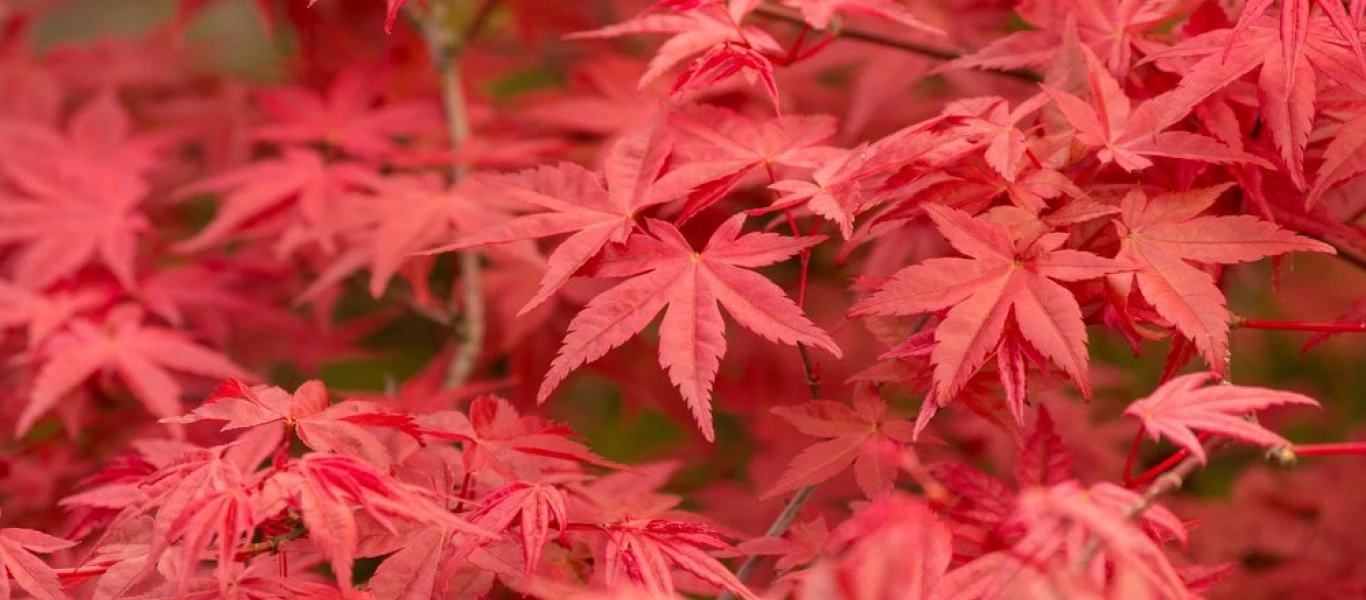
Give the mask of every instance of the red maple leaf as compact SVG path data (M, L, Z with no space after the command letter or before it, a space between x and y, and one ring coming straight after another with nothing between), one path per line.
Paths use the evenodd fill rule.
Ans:
M522 315L549 298L577 271L608 244L624 242L636 226L635 217L644 209L679 197L706 180L685 172L673 177L663 174L673 144L669 135L653 127L645 127L618 141L609 149L602 177L577 165L565 163L555 167L544 167L483 180L489 194L497 195L509 202L542 209L461 237L453 243L424 252L429 254L480 246L570 234L549 256L549 266L542 279L538 292L521 310Z
M74 320L66 331L54 335L41 352L43 362L34 379L29 402L18 419L17 430L22 434L41 416L50 410L65 396L90 378L106 370L116 371L132 393L152 414L161 417L172 417L182 412L180 398L182 387L170 374L173 370L216 379L254 380L254 376L218 352L196 344L179 331L144 323L142 310L124 305L112 311L104 324L82 319Z
M1124 264L1083 251L1061 249L1068 236L1064 233L1047 233L1032 239L1015 237L1003 226L977 219L961 211L936 205L925 205L925 211L954 248L969 258L934 258L899 271L876 292L854 306L853 315L906 315L947 310L936 329L931 361L935 366L933 392L940 403L951 401L1000 343L1008 322L1012 322L1027 343L1069 375L1087 397L1090 393L1085 329L1080 308L1074 295L1056 281L1082 281L1132 269ZM1017 421L1022 423L1023 405L1011 405Z
M177 192L176 197L183 199L205 193L221 194L223 198L212 221L194 236L177 244L177 248L185 252L198 252L240 235L243 229L262 222L275 227L298 228L317 240L324 250L334 252L340 230L337 226L339 205L344 197L359 190L378 187L379 175L369 166L358 162L328 161L315 151L289 148L279 157L255 161L186 186Z
M758 54L782 55L783 49L768 33L759 28L738 25L754 10L758 3L753 0L731 0L724 8L718 3L708 3L693 10L665 14L647 13L625 22L590 31L571 34L570 39L603 39L635 34L662 33L675 34L662 45L639 82L642 88L690 55L710 51L728 43Z
M7 597L11 594L10 579L38 600L63 600L67 598L55 570L34 555L50 553L72 547L76 543L30 529L20 528L0 528L0 594Z
M348 455L308 454L295 462L293 470L275 476L281 487L297 494L294 501L298 507L309 536L328 559L343 589L351 590L353 565L360 542L360 528L356 518L356 512L365 512L394 533L391 517L433 525L474 538L497 539L496 534L466 521L447 511L444 506L434 502L418 488L399 482L372 466Z
M671 596L676 593L671 569L675 567L708 583L724 589L746 600L760 600L726 566L710 555L709 551L732 550L731 546L724 541L720 533L705 525L668 519L641 519L600 527L609 537L603 559L606 584L610 586L624 578L652 592Z
M390 452L384 442L368 428L387 428L405 433L418 440L422 439L421 430L410 415L389 412L382 407L365 401L351 400L331 404L323 384L315 379L300 385L293 394L274 386L246 386L235 380L226 383L203 404L184 416L163 419L163 422L184 424L207 420L224 421L223 430L253 428L276 424L282 424L292 429L304 444L318 452L339 452L359 457L376 466L387 468L391 461Z
M373 158L388 158L400 148L396 140L439 129L441 123L436 106L426 102L382 103L387 80L383 72L364 67L350 67L334 77L323 95L302 86L287 86L258 92L256 99L258 105L268 118L268 122L249 129L248 134L255 139L279 144L302 145L317 143L360 157Z
M1059 60L1061 49L1065 48L1069 38L1084 44L1100 58L1109 71L1117 76L1127 75L1139 57L1162 48L1158 34L1175 19L1183 17L1190 7L1180 2L1167 1L1136 3L1125 0L1038 0L1018 5L1019 15L1030 27L993 41L976 52L948 63L941 70L953 68L979 68L1007 70L1021 68L1047 69Z
M44 288L98 261L127 289L136 289L137 240L148 231L148 221L140 209L149 191L143 176L153 162L152 146L125 139L131 127L121 105L110 95L100 95L74 115L66 133L33 123L0 119L0 221L0 245L13 248L7 271L17 284L36 289Z
M1027 548L1032 561L1046 561L1056 556L1061 564L1074 564L1083 557L1088 559L1083 566L1096 556L1129 569L1158 591L1152 592L1162 597L1183 597L1185 587L1158 543L1137 524L1130 522L1125 512L1139 500L1139 493L1106 483L1085 488L1073 479L1050 487L1038 487L1022 490L1015 516L1027 530L1024 538L1016 544L1016 551ZM1145 514L1144 525L1164 530L1167 535L1184 539L1184 526L1169 511L1153 506ZM1084 544L1075 542L1091 535L1100 542L1100 552L1087 556Z
M523 416L505 399L495 396L481 396L471 402L468 417L457 411L445 411L416 418L428 431L438 435L442 433L455 434L463 443L464 470L473 474L487 469L511 480L538 481L546 459L584 463L614 468L625 467L597 456L580 443L569 438L574 435L573 429L536 416Z
M1089 48L1081 47L1088 66L1087 82L1093 105L1065 91L1044 84L1044 89L1053 99L1066 118L1077 131L1077 139L1089 147L1100 149L1097 154L1102 162L1113 162L1130 172L1146 169L1154 164L1149 157L1163 157L1220 164L1251 163L1270 169L1271 165L1258 157L1228 146L1215 138L1183 131L1167 131L1171 126L1181 120L1204 96L1186 89L1179 88L1145 101L1134 107L1114 76L1106 70Z
M671 114L668 123L678 138L675 152L687 169L708 168L707 176L717 179L692 195L676 220L680 224L718 201L747 175L762 166L772 174L774 169L787 168L814 170L839 150L816 145L835 134L836 128L834 119L826 115L786 115L756 122L730 110L701 103Z
M857 483L868 497L875 498L891 491L897 474L897 451L902 445L911 443L914 437L914 425L906 419L888 418L886 405L877 389L870 385L863 385L855 390L852 407L840 403L818 400L795 406L774 408L772 412L787 421L803 434L826 439L808 447L794 457L781 477L759 499L764 500L799 488L816 485L838 474L853 464Z
M1285 171L1301 191L1307 186L1304 174L1306 148L1315 129L1315 116L1321 113L1325 100L1319 97L1318 89L1330 80L1358 93L1366 93L1366 81L1361 64L1362 57L1353 32L1351 45L1357 52L1355 57L1344 45L1341 36L1328 35L1329 23L1322 19L1308 19L1308 6L1304 0L1282 2L1283 8L1303 10L1289 20L1277 21L1267 18L1253 18L1251 9L1265 10L1266 4L1250 5L1235 29L1220 29L1190 38L1153 54L1160 66L1182 74L1183 82L1204 79L1232 81L1260 66L1257 82L1259 111L1271 134L1271 140L1279 152ZM1352 137L1353 129L1345 126L1336 137ZM1197 59L1187 66L1188 59ZM1320 6L1334 4L1324 1Z
M1231 184L1148 198L1139 190L1131 191L1121 202L1122 217L1114 221L1121 239L1121 248L1116 258L1129 261L1139 267L1133 274L1124 273L1110 277L1110 283L1118 288L1120 298L1128 298L1134 284L1161 316L1171 321L1180 332L1192 341L1215 372L1226 376L1229 318L1224 296L1215 283L1214 277L1190 263L1235 264L1296 251L1335 252L1331 246L1300 236L1249 215L1227 216L1202 216Z
M724 306L736 322L768 339L787 344L803 343L821 347L838 356L841 351L827 334L810 322L778 286L749 269L774 264L820 242L823 237L790 238L768 233L740 234L746 217L738 214L716 229L704 250L695 251L673 224L650 220L647 234L635 234L614 256L605 257L593 273L598 276L633 278L594 298L571 322L563 344L540 388L537 399L542 402L577 366L596 360L641 331L667 306L660 330L659 359L688 405L706 439L713 439L710 399L712 385L726 346L720 307Z
M509 528L520 515L520 538L525 564L525 575L530 576L539 564L543 548L550 534L550 523L552 519L558 524L559 532L563 537L568 522L565 501L559 489L552 485L521 482L513 482L490 493L482 499L483 504L469 517L471 522L492 531L503 531Z
M671 94L676 96L689 92L705 89L742 72L752 73L761 83L775 110L780 108L778 88L774 72L774 65L768 56L750 46L736 43L724 43L713 47L705 53L692 61L676 79L670 89Z
M1165 435L1203 461L1207 459L1202 441L1196 437L1195 431L1206 432L1265 447L1290 444L1285 438L1246 418L1248 414L1276 405L1291 404L1318 406L1318 402L1304 395L1256 387L1228 385L1200 387L1218 376L1213 373L1194 373L1175 378L1161 386L1149 396L1133 402L1124 414L1140 419L1148 435L1155 440Z

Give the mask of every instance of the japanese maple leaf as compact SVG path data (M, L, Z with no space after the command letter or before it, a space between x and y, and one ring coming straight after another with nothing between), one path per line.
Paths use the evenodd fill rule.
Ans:
M289 86L263 91L257 95L257 103L267 118L267 123L249 129L248 134L258 140L284 144L321 143L356 156L371 158L386 158L399 149L396 140L440 128L437 108L424 102L392 103L379 102L385 89L385 77L369 68L348 68L334 78L323 95L301 86Z
M910 421L888 417L886 405L878 391L870 385L861 385L854 394L852 407L840 403L818 400L795 406L774 408L772 412L787 421L804 434L827 439L808 447L794 457L782 476L760 499L764 500L799 488L816 485L840 473L853 464L858 485L868 497L873 498L891 492L897 473L894 459L898 448L913 441L915 427Z
M706 89L739 73L748 72L758 79L776 111L780 109L779 93L772 61L761 52L749 46L735 43L724 43L713 47L692 61L679 75L670 88L670 95L680 96L688 92Z
M391 176L382 181L375 190L375 200L379 220L375 227L370 270L369 290L374 297L381 297L388 282L410 254L439 242L449 240L453 231L480 231L497 225L504 216L495 202L479 196L480 190L466 181L449 188L437 178ZM537 262L539 257L533 248L508 247L526 260Z
M183 559L193 560L218 535L220 556L234 552L240 538L248 536L257 523L254 508L248 499L242 470L226 455L231 446L218 446L213 448L191 448L181 451L168 463L139 482L139 494L120 511L110 530L153 513L151 537L144 559L129 565L130 571L122 575L117 582L101 582L113 590L116 597L128 591L154 572L159 559L179 540ZM178 587L183 588L195 569L185 569L178 580ZM219 576L224 577L226 572L220 569Z
M1085 489L1074 479L1053 486L1029 488L1021 491L1015 517L1027 530L1025 538L1015 545L1016 549L1027 549L1035 560L1047 561L1050 555L1062 558L1064 564L1073 564L1085 556L1085 540L1092 536L1100 542L1100 556L1115 564L1131 568L1149 584L1162 590L1160 597L1185 597L1185 588L1170 561L1156 541L1130 520L1126 512L1140 500L1138 493L1103 482ZM1145 522L1185 530L1178 519L1159 507L1152 507L1160 517L1148 517ZM1179 531L1172 531L1168 534L1183 538Z
M183 565L191 566L197 564L206 547L216 545L214 557L217 562L216 570L220 591L226 593L231 580L232 568L238 548L244 543L249 542L260 521L251 497L244 489L235 486L217 490L186 505L184 510L170 524L166 531L164 542L172 544L180 542ZM187 577L180 580L178 589L181 594L188 588L190 581ZM193 570L187 568L187 574Z
M784 4L800 9L805 22L817 30L824 30L829 27L838 12L851 12L872 15L926 33L945 35L943 31L927 24L915 17L907 7L895 0L784 0Z
M1018 14L1030 27L1000 38L985 47L962 58L953 61L940 68L1045 69L1059 59L1059 52L1069 37L1084 45L1101 58L1108 71L1117 76L1125 76L1139 57L1164 48L1160 36L1173 19L1185 17L1190 7L1182 2L1169 0L1041 0L1019 4Z
M519 516L521 542L525 564L525 575L530 576L539 564L542 550L550 535L550 524L553 519L558 525L560 536L564 535L567 524L567 510L563 496L556 486L545 484L532 484L520 481L511 483L492 492L483 498L481 506L469 517L471 522L492 531L502 531L508 529Z
M1355 59L1338 38L1326 34L1328 24L1320 19L1307 19L1308 6L1304 0L1289 0L1282 6L1303 9L1302 20L1278 21L1268 18L1240 20L1238 31L1222 29L1196 36L1155 54L1160 64L1176 70L1187 79L1210 77L1211 72L1226 80L1240 77L1261 65L1257 83L1260 111L1287 172L1297 187L1303 190L1307 185L1304 175L1305 150L1314 129L1319 87L1329 79L1359 94L1366 93L1366 78L1359 63L1360 53ZM1199 59L1194 65L1172 66L1172 59ZM1337 137L1352 137L1354 129L1344 128ZM1297 41L1287 46L1287 34ZM1256 3L1264 11L1266 3Z
M110 299L110 295L97 290L82 288L68 292L53 292L37 293L0 280L0 328L20 327L25 328L28 346L33 347L47 340L49 336L60 329L79 314L105 305Z
M468 417L457 411L446 411L418 417L418 421L430 431L451 433L462 437L465 470L472 473L488 469L512 480L537 480L544 459L578 462L615 468L623 466L597 456L580 443L569 438L574 435L573 429L536 416L523 416L505 399L495 396L481 396L471 402Z
M945 487L951 494L952 502L946 505L944 512L957 522L990 532L994 538L1008 542L1016 540L1021 532L1017 524L1010 520L1014 507L1016 492L1004 482L970 465L950 462L931 466L928 470L930 476ZM1034 429L1027 439L1012 469L1015 489L1054 485L1074 478L1072 458L1046 408L1040 406Z
M1113 75L1106 70L1089 48L1081 47L1088 66L1087 83L1094 105L1072 94L1045 84L1043 88L1053 99L1068 121L1077 131L1077 139L1087 146L1100 149L1097 155L1103 163L1114 162L1127 171L1133 172L1153 166L1150 157L1164 157L1220 164L1251 163L1270 169L1271 165L1260 158L1229 146L1213 138L1201 134L1166 130L1183 118L1203 98L1185 89L1179 88L1145 101L1135 108Z
M956 209L926 204L925 211L953 247L968 258L935 258L900 270L876 292L854 306L853 315L905 315L948 310L935 330L935 344L931 353L935 397L947 404L979 369L998 344L1010 320L1027 343L1069 375L1087 397L1090 393L1085 327L1076 297L1056 281L1082 281L1132 269L1124 264L1083 251L1062 249L1067 233L1046 233L1036 239L1014 238L1005 227L978 219ZM1017 420L1022 421L1023 406L1011 406Z
M175 196L182 199L205 193L222 194L222 199L213 220L194 236L177 244L178 249L185 252L197 252L224 242L241 233L242 229L262 219L284 213L287 219L310 229L325 230L318 236L325 250L336 243L326 230L335 219L339 200L343 195L379 186L379 176L372 168L361 163L342 161L327 161L314 150L289 149L279 157L254 161L235 169L215 175L182 188Z
M619 255L605 258L594 274L602 277L634 277L593 299L571 322L564 341L537 394L541 402L578 366L596 360L641 331L667 306L660 330L659 360L682 395L707 440L714 439L710 403L711 390L726 344L720 306L724 306L737 323L772 341L788 344L802 343L820 347L839 357L840 350L827 334L808 320L776 284L747 269L775 264L821 242L822 237L790 238L768 233L740 234L745 218L741 213L719 226L702 252L695 251L673 224L650 220L647 234L636 234L620 250Z
M149 189L142 175L153 155L120 142L119 130L129 127L120 107L97 101L75 116L69 132L63 133L42 126L0 119L0 205L0 246L11 248L8 270L15 283L35 289L44 288L98 261L127 289L136 289L135 265L138 238L148 232L148 221L140 209ZM81 121L112 120L116 122L83 125ZM100 118L98 113L114 113Z
M821 166L837 149L816 145L832 136L836 130L835 120L827 115L787 115L756 122L727 109L699 104L669 115L669 124L678 136L676 152L692 170L706 164L711 171L708 176L716 178L721 184L713 183L704 188L705 193L692 195L677 220L681 223L713 204L745 176L761 167L769 169L787 167L813 170Z
M321 381L314 380L303 383L292 395L279 387L262 385L248 387L234 380L224 384L200 406L186 415L167 419L162 422L186 424L201 421L225 421L223 431L280 424L292 429L304 444L318 452L336 452L353 455L379 467L388 467L392 460L385 442L367 428L390 428L422 441L421 431L410 415L389 412L382 407L368 402L351 399L332 405Z
M1279 18L1279 36L1280 56L1276 58L1284 65L1299 65L1312 29L1324 29L1321 23L1311 18L1311 0L1287 0L1282 2ZM1327 21L1345 43L1350 46L1356 55L1360 67L1366 68L1366 57L1363 57L1361 43L1359 38L1360 14L1354 20L1342 2L1327 0L1313 0L1312 4L1317 5L1323 13ZM1253 0L1244 6L1237 22L1230 33L1225 52L1225 57L1231 51L1240 34L1250 28L1273 4L1273 0ZM1291 88L1295 86L1296 73L1292 71L1281 74L1285 79L1284 87ZM1358 3L1353 9L1360 10Z
M547 92L544 100L537 100L519 112L519 117L535 123L569 131L589 133L609 137L633 130L651 121L658 113L660 99L666 95L667 89L660 81L642 88L635 84L646 67L644 63L614 55L603 55L588 63L577 65L567 73L567 89L563 92Z
M649 11L670 10L680 12L684 12L698 8L722 4L726 0L658 0L646 10Z
M1366 172L1366 115L1361 115L1342 124L1341 132L1323 149L1323 161L1317 170L1312 188L1306 198L1306 206L1311 208L1320 201L1325 193L1335 186Z
M474 538L497 539L496 534L453 515L414 487L397 481L372 465L350 456L312 453L296 461L293 470L277 476L285 490L296 490L298 506L309 536L328 559L343 589L351 589L352 568L360 542L360 532L356 512L364 512L383 524L394 518L441 526Z
M618 141L608 150L602 177L577 165L564 163L556 167L545 166L515 174L493 177L483 181L490 195L497 195L508 201L542 209L461 237L451 244L427 251L432 253L560 235L571 233L549 256L549 267L542 278L539 291L521 310L522 315L549 298L581 267L610 243L624 242L636 226L635 216L644 209L682 196L706 178L694 182L691 175L661 178L672 144L667 135L654 127L643 127Z
M1012 473L1017 486L1022 489L1034 485L1053 485L1073 477L1072 458L1064 443L1050 414L1044 406L1040 406L1034 429L1027 440L1014 466Z
M64 600L68 597L63 590L61 582L54 570L34 555L51 553L75 546L73 542L30 529L18 528L0 528L0 597L10 598L11 594L11 578L23 590L38 600Z
M660 47L646 72L641 77L639 85L643 87L689 56L709 51L728 43L758 53L767 53L778 56L784 53L782 46L761 28L739 25L760 2L753 0L731 0L725 7L716 2L684 12L666 13L646 13L625 22L590 31L571 34L570 39L604 39L636 34L665 33L674 35Z
M897 196L901 185L893 180L900 171L923 169L937 171L977 148L966 135L957 132L943 133L926 130L934 121L911 126L871 144L862 144L852 149L832 154L824 164L812 173L811 180L781 180L770 185L770 189L783 193L766 211L787 209L802 204L809 210L836 223L845 239L852 238L855 218L874 207Z
M1295 234L1252 216L1201 216L1232 183L1147 199L1140 190L1131 191L1121 202L1121 218L1114 221L1121 240L1121 249L1116 257L1139 266L1135 273L1112 276L1110 282L1118 287L1124 299L1134 282L1147 301L1183 335L1190 339L1215 372L1226 376L1229 318L1225 299L1213 276L1190 263L1235 264L1296 251L1335 252L1331 246Z
M82 319L74 320L66 331L54 335L41 354L43 362L33 381L29 402L19 417L16 428L21 435L39 418L88 379L105 370L116 371L134 396L155 416L172 417L182 412L180 398L182 387L170 374L173 370L210 378L252 380L254 376L221 354L193 342L178 331L144 323L141 310L125 306L115 309L103 324Z
M1039 94L1021 103L1012 110L1003 98L980 98L955 102L945 108L944 115L957 124L958 129L972 137L975 142L985 146L984 158L987 164L1007 182L1015 182L1023 159L1028 152L1026 132L1017 127L1018 122L1045 106L1048 96Z
M939 597L935 592L954 556L954 536L949 527L937 517L922 499L903 494L891 494L874 499L832 532L830 546L845 549L839 560L820 563L806 577L800 599L807 600L829 597L838 597L853 600L871 600L884 598L926 599Z
M1276 405L1292 404L1318 406L1318 401L1300 394L1249 386L1221 385L1202 387L1205 383L1218 378L1217 374L1208 372L1184 375L1167 382L1147 397L1134 402L1125 410L1125 415L1138 418L1151 438L1157 440L1164 435L1186 449L1204 463L1207 458L1202 442L1196 435L1197 430L1265 447L1290 444L1285 438L1246 418L1248 414Z
M710 584L729 591L746 600L760 600L726 567L708 552L733 549L724 541L720 533L705 525L668 519L639 519L600 527L608 536L603 568L605 582L610 586L621 580L625 570L625 577L649 591L672 596L676 591L671 569L675 567Z

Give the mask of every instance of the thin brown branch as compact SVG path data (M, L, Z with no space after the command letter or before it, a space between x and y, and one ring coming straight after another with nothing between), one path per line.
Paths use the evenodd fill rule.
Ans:
M960 52L918 43L855 26L846 24L830 34L837 37L855 40L896 49L942 61L950 61L963 57ZM786 7L768 4L762 4L755 9L755 14L771 20L783 22L798 26L805 26L805 21L799 12ZM1037 82L1043 79L1036 73L1020 70L990 70L986 72L1031 82Z
M500 0L483 0L474 15L464 29L459 38L458 43L462 48L468 45L483 32L490 21L493 14Z
M806 504L814 494L818 486L813 485L798 489L789 500L765 533L766 537L774 538L782 536L794 522ZM809 392L814 400L820 399L820 383L810 351L805 344L798 343L797 346L802 362ZM736 578L743 583L752 575L762 559L762 555L749 555L736 571ZM734 600L734 595L728 590L719 595L717 600Z
M451 149L458 149L470 136L468 105L464 93L459 56L468 39L454 31L450 16L451 0L433 0L424 14L411 3L405 6L422 33L438 77ZM486 319L480 270L480 258L477 252L467 250L457 253L462 294L458 314L460 318L456 332L458 347L447 368L443 384L448 388L460 387L468 380L477 364L485 333ZM479 33L492 10L495 0L485 0L466 32L470 36ZM459 156L453 156L450 168L450 177L453 183L467 175L468 168Z

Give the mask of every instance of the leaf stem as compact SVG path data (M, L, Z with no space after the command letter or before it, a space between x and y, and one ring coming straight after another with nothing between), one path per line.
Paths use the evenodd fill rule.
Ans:
M1366 323L1329 323L1251 319L1250 319L1234 315L1230 324L1235 327L1254 329L1292 331L1337 333L1366 333Z
M469 39L480 31L488 20L496 0L484 0L464 34L456 35L450 24L450 0L434 0L424 15L410 3L404 6L419 27L438 76L449 141L452 151L461 147L470 136L468 107L464 92L459 57ZM485 335L486 318L480 270L480 258L477 252L467 250L457 253L462 292L457 339L458 347L447 368L444 380L445 388L457 388L467 382L477 363ZM459 155L451 157L450 176L453 183L468 175L468 168Z
M1366 442L1342 442L1340 443L1329 443L1300 445L1294 446L1291 450L1295 456L1361 455L1366 455Z
M1182 448L1166 459L1138 476L1132 476L1127 464L1124 476L1124 482L1126 487L1132 488L1147 484L1160 476L1167 471L1180 463L1191 454L1189 450ZM1199 440L1203 443L1214 437L1202 431L1199 435ZM1136 447L1131 449L1131 454L1136 451ZM1141 438L1143 432L1140 430L1139 434Z

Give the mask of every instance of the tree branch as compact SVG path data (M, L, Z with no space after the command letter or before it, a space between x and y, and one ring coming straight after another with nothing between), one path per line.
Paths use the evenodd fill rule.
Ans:
M963 57L959 52L913 42L855 26L845 25L831 31L830 36L855 40L900 50L942 61L950 61ZM755 9L755 14L769 19L804 27L807 23L797 11L782 6L762 4ZM1038 82L1043 79L1036 73L1020 70L983 70L982 72L995 74L1031 82Z
M471 36L477 34L491 13L495 0L485 0L464 35L455 34L450 21L450 0L433 0L425 15L411 3L404 6L420 29L438 77L449 140L453 150L458 148L470 137L468 108L463 88L459 56ZM461 281L462 297L457 330L458 346L446 371L444 382L446 388L460 387L468 380L478 361L485 333L486 317L482 289L479 254L471 249L456 253ZM460 157L454 156L450 166L452 184L467 175L468 169Z

